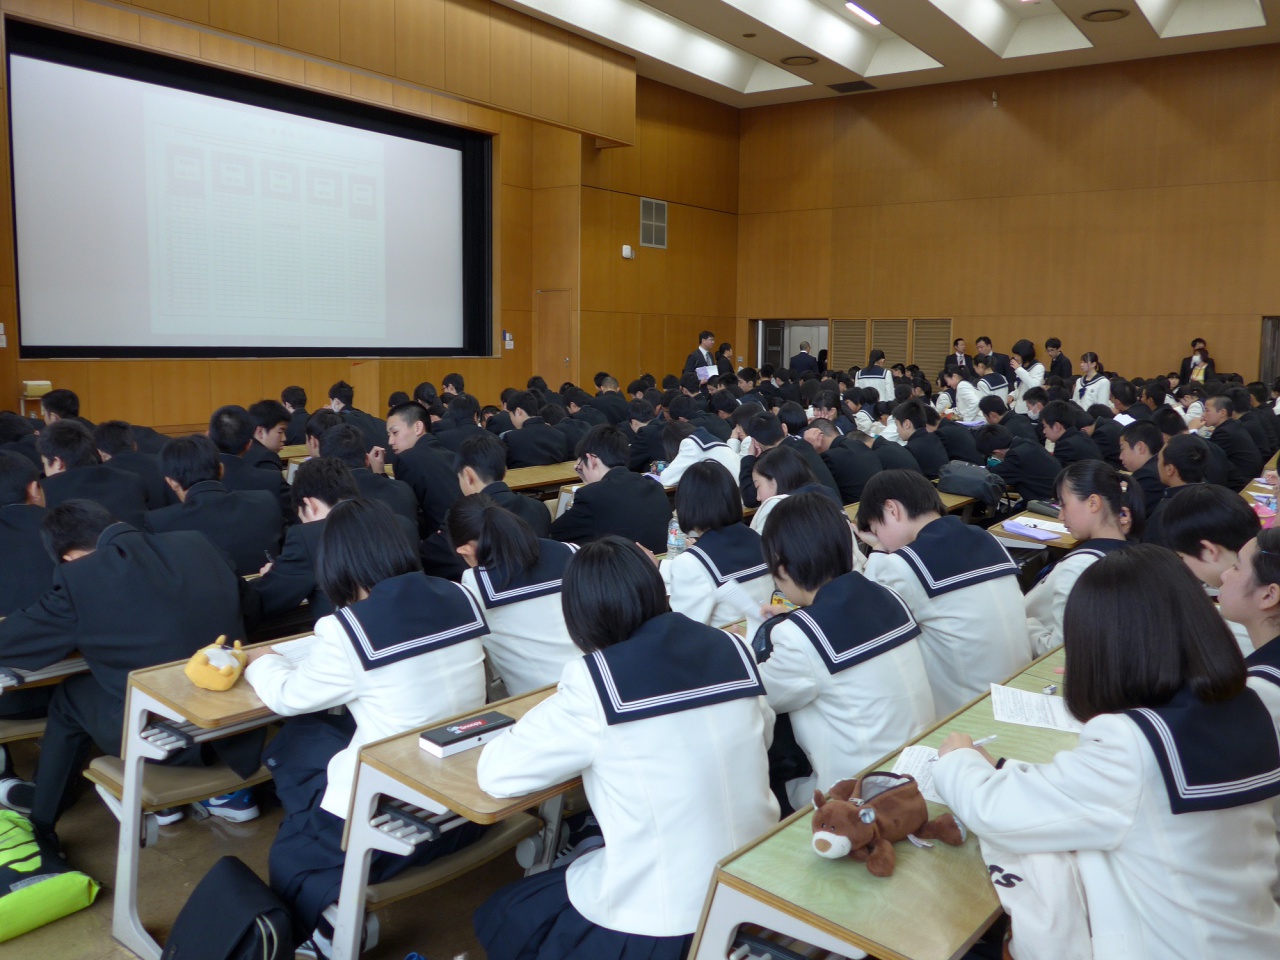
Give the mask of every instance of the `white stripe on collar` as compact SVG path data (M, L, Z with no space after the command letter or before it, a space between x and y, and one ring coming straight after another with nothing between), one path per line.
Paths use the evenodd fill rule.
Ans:
M1280 782L1280 769L1238 780L1215 784L1189 785L1175 739L1169 727L1156 711L1143 707L1133 711L1143 715L1151 724L1164 746L1179 795L1186 800L1228 795Z
M791 616L806 623L832 663L839 664L847 660L861 658L869 651L892 642L904 634L919 630L918 625L904 601L895 591L885 588L887 592L898 602L907 618L905 623L877 637L868 640L841 653L836 652L823 631L812 617L803 609L796 610Z
M381 650L375 650L358 619L350 613L348 608L339 608L336 613L342 617L356 638L368 660L374 662L398 655L419 647L430 647L462 634L486 629L486 624L474 599L469 592L464 589L462 591L475 617L470 623L466 623L445 631L407 640Z
M602 651L596 651L591 656L597 667L614 711L619 715L623 715L666 705L702 699L718 694L738 690L755 688L760 685L746 647L734 635L725 633L732 639L733 648L742 661L746 675L743 679L632 701L623 700Z

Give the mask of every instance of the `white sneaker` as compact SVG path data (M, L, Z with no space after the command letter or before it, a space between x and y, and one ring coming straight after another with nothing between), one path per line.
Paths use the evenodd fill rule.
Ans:
M0 805L25 815L29 815L34 797L34 784L15 777L7 777L0 780Z

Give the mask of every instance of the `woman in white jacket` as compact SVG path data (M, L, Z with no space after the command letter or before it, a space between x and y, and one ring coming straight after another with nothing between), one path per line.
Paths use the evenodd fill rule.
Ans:
M1036 360L1035 347L1031 341L1023 339L1016 342L1011 349L1009 364L1015 379L1011 405L1016 412L1024 414L1028 412L1025 397L1028 390L1043 386L1045 378L1045 369L1042 363Z
M1081 575L1066 610L1066 703L1083 726L1079 746L1042 765L1013 761L996 764L965 735L953 733L943 742L933 774L937 789L952 810L984 843L1020 857L1057 853L1063 871L1076 864L1092 940L1068 955L1065 944L1052 944L1056 955L1090 956L1098 960L1200 960L1207 957L1266 960L1280 956L1280 910L1271 895L1279 853L1272 810L1280 787L1280 738L1264 701L1246 682L1245 665L1228 630L1186 567L1162 547L1139 545L1100 560ZM1031 937L1019 951L1020 921L1043 927L1045 910L1023 917L1013 910L1011 954L1020 957L1042 956L1046 945Z
M314 637L290 646L283 656L270 649L254 650L244 676L268 709L291 718L263 754L270 768L285 815L268 857L272 888L290 908L299 943L309 936L322 943L333 933L320 916L337 900L344 863L342 839L360 747L483 705L486 697L481 637L487 629L477 602L460 585L424 575L415 545L411 545L388 507L379 501L355 500L339 503L327 517L316 580L335 607L335 614L319 619ZM374 853L369 882L382 882L408 868L459 849L480 835L475 825L467 824L419 847L411 857ZM337 717L323 712L344 705L349 713Z
M1092 352L1087 352L1081 356L1081 376L1076 383L1072 399L1084 410L1095 404L1110 405L1110 382L1104 374L1098 355Z
M605 844L578 857L569 866L522 879L497 892L475 913L476 934L489 960L676 960L686 955L717 862L776 823L779 808L769 788L767 750L775 720L749 648L732 635L667 611L667 597L655 566L635 544L610 535L583 547L568 569L563 591L565 618L574 640L587 654L566 666L557 691L484 748L478 764L478 784L493 796L513 798L581 774L589 805L603 832Z

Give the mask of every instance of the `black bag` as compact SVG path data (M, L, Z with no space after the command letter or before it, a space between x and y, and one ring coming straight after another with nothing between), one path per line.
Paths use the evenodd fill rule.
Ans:
M971 497L994 512L1006 494L1007 487L1004 480L983 467L959 460L952 460L939 468L938 489L943 492L961 496Z
M265 883L238 858L228 856L221 858L196 887L175 922L160 960L284 960L294 955L290 913Z

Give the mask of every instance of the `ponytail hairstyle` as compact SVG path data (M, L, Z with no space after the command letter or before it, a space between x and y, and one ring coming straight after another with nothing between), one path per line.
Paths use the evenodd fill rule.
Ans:
M454 548L475 541L477 563L488 571L498 590L505 588L514 577L525 573L538 563L540 556L538 538L528 523L514 513L502 507L488 495L477 493L458 500L448 511L445 522L449 538Z
M1127 486L1116 469L1101 460L1082 460L1071 464L1060 472L1055 483L1055 496L1061 498L1063 491L1068 490L1075 496L1082 500L1094 495L1098 495L1118 522L1127 511L1130 523L1128 534L1130 539L1139 540L1145 524L1145 501L1141 489L1130 480Z
M1103 372L1101 363L1098 356L1095 352L1086 352L1081 357L1082 361L1090 363L1094 365L1094 374L1099 376Z

